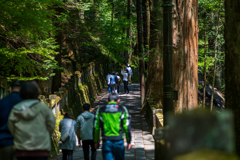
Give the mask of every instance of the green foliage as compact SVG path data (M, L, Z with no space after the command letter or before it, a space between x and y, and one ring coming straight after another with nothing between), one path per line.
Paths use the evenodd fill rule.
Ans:
M56 29L53 24L52 20L54 16L55 12L53 7L57 5L62 5L62 2L59 0L40 0L36 1L28 0L23 1L19 0L15 0L13 1L5 1L0 2L1 13L0 20L0 57L1 55L0 64L1 70L0 75L4 76L10 79L14 78L25 79L39 79L43 80L47 79L55 74L50 72L44 75L42 74L43 70L52 70L58 68L57 63L54 59L54 56L58 53L55 51L58 47L53 37L56 33Z
M204 63L205 59L204 54L205 46L205 42L204 38L205 34L205 29L206 31L206 37L207 41L206 46L207 46L206 51L206 67L207 77L211 77L213 75L214 55L215 49L214 51L215 46L216 30L217 21L218 13L220 13L220 24L219 33L217 36L218 41L217 46L217 70L218 72L222 72L222 68L224 68L225 59L224 46L225 42L224 37L225 11L224 13L223 5L224 5L223 0L199 0L199 59L198 64L199 72L204 72ZM223 80L223 77L219 77L222 78ZM211 80L211 78L208 79Z

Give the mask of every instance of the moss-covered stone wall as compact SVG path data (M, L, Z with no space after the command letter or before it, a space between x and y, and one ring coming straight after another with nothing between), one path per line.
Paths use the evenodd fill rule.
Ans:
M58 147L58 143L60 139L59 127L59 123L63 118L63 114L67 112L71 114L75 120L76 120L79 115L83 112L82 105L85 103L89 103L92 107L97 97L102 91L106 86L106 74L104 70L105 69L99 69L81 83L78 83L78 86L73 95L69 98L70 100L68 104L60 111L55 113L56 121L56 125L54 133L52 135L52 157L54 157L59 152Z

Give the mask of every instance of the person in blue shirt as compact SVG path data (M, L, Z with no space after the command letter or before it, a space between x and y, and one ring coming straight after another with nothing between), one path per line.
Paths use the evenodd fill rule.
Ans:
M107 84L108 86L108 90L110 94L111 92L111 88L110 84L111 72L109 71L107 76L106 77Z
M11 94L10 94L7 96L0 100L0 160L11 160L15 159L14 151L13 146L13 140L14 140L13 136L10 132L8 128L8 121L9 115L13 107L13 106L22 101L19 95L20 87L20 83L18 80L14 80L11 85Z
M110 78L110 85L112 89L112 93L117 93L117 88L118 82L117 75L116 77L115 72L112 72L112 74Z

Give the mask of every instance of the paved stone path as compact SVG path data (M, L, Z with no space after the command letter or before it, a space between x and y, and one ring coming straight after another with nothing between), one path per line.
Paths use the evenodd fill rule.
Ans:
M121 100L120 104L126 106L128 109L132 117L131 125L132 137L132 143L131 141L132 146L131 150L125 150L125 160L153 160L154 158L154 141L152 135L150 134L148 126L144 116L140 115L141 104L140 103L140 88L139 84L135 83L129 86L130 92L130 94L122 94L124 93L123 88L123 84L120 85L120 94ZM73 159L76 160L84 160L83 155L82 147L77 147L76 151L73 154ZM106 93L99 104L99 106L104 105L106 104L106 100L108 96ZM97 150L97 160L102 160L102 157L101 148ZM57 160L61 160L61 153L57 158ZM125 142L125 147L126 145L126 140Z

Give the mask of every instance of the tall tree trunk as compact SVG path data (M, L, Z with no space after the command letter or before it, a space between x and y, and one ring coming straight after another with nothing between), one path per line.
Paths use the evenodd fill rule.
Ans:
M137 0L137 22L138 38L138 46L139 58L140 56L139 61L139 65L140 81L140 86L141 92L140 90L141 98L141 104L142 106L145 98L145 76L144 71L145 73L145 67L144 67L145 65L143 59L142 60L143 52L142 45L143 45L142 41L143 37L142 34L142 30L141 13L141 0Z
M214 63L214 69L213 74L212 89L211 98L210 109L212 112L213 106L214 90L215 85L216 69L217 58L218 46L218 34L219 30L220 18L220 12L219 10L218 15L216 30L215 45L215 49L214 60L215 58Z
M149 39L149 54L148 71L148 75L146 86L147 84L147 95L151 95L154 101L155 101L158 108L163 108L163 58L162 60L163 54L163 30L162 32L163 24L163 19L158 17L163 17L163 12L160 1L161 2L163 0L153 0L150 7L150 17L151 21L150 26L150 35L151 35Z
M148 53L149 44L150 24L150 17L149 4L149 0L142 0L143 16L143 35L144 49L144 53Z
M204 45L204 79L203 94L203 102L202 104L204 109L205 107L206 103L205 105L206 99L206 62L207 48L207 36L206 21L207 21L205 18L204 26L205 30L204 37L204 42L205 40ZM207 17L206 11L205 9L205 14Z
M62 70L58 69L56 69L53 71L55 74L52 79L52 81L51 92L54 93L54 91L58 91L61 86L61 74ZM61 67L62 59L61 55L62 49L63 37L63 33L62 31L58 31L57 35L55 36L57 43L60 47L57 50L58 54L55 56L55 60L58 62L58 66ZM56 11L58 15L59 15L65 12L66 11L62 8L60 7L58 8L57 6ZM64 25L57 23L55 23L55 26L58 27L64 28Z
M225 92L226 104L226 108L230 109L232 110L234 114L235 134L236 150L239 156L240 154L240 100L240 74L239 70L240 64L240 30L240 1L238 0L225 0L225 10L226 16L225 14L226 19L225 30L225 66L226 70L225 74L226 80L225 78L226 84Z
M150 17L149 4L149 0L142 0L142 4L143 14L142 12L143 20L143 44L144 42L143 47L144 58L145 57L147 57L149 50L149 38L150 34L149 36L150 32ZM147 61L145 61L145 67L147 67Z
M128 59L125 59L125 62L128 63L130 62L132 54L132 26L130 21L132 12L131 6L132 4L132 0L128 0L127 9L127 18L129 23L129 27L127 29L127 39L128 39L130 40L129 45L130 51L129 49L127 53L126 54L128 55L126 55Z
M174 5L173 24L173 39L174 53L173 57L174 69L174 90L178 90L178 101L174 101L175 112L180 112L198 107L198 0L187 1L185 0L173 0Z

